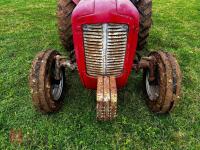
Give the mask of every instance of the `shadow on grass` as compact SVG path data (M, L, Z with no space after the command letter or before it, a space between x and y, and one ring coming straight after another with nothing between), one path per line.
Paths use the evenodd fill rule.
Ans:
M96 92L95 90L91 90L85 89L81 83L81 82L77 73L77 72L72 73L68 71L68 76L67 85L68 89L63 107L58 114L60 113L62 114L66 114L66 116L77 121L82 119L84 123L85 122L92 124L97 123L97 126L105 126L106 124L110 125L114 122L120 122L124 117L131 120L135 120L136 122L142 119L143 120L147 119L156 120L155 117L159 119L164 119L170 115L161 115L150 112L146 105L146 97L144 93L144 90L142 78L142 74L136 75L135 73L131 75L128 81L128 84L122 89L118 90L118 116L115 121L107 122L102 122L96 121Z

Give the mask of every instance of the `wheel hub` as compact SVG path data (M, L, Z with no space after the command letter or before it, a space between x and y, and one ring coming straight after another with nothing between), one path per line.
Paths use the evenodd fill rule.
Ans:
M150 100L152 100L152 101L157 99L159 96L159 85L157 84L154 83L156 82L153 83L149 81L149 71L146 76L146 82L145 80L146 84L146 90Z
M55 101L59 100L62 94L64 81L63 78L63 73L62 72L60 73L61 79L60 80L56 80L54 79L52 83L52 95Z

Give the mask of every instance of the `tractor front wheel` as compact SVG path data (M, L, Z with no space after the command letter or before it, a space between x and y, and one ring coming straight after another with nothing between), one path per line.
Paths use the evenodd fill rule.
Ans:
M31 91L33 103L37 110L38 110L44 113L55 112L59 110L61 108L65 94L65 80L66 80L65 76L65 72L64 68L61 68L60 74L60 78L59 80L55 79L55 66L56 62L55 57L61 54L54 50L48 50L43 52L42 52L37 55L32 64L32 67L29 78L29 83Z
M180 67L175 58L175 57L168 53L159 51L160 52L154 52L150 53L149 57L154 58L154 80L150 79L150 73L149 69L144 69L144 80L146 92L148 98L147 103L149 107L153 112L160 113L167 113L171 111L173 109L177 102L179 98L181 85L181 74Z

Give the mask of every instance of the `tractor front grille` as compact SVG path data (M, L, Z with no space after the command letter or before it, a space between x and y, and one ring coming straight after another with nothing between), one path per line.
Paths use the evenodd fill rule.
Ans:
M123 69L126 50L128 33L128 25L122 24L94 24L90 25L85 25L83 26L84 46L85 51L86 63L87 74L91 75L96 77L100 75L105 75L109 76L111 75L118 76L122 73Z

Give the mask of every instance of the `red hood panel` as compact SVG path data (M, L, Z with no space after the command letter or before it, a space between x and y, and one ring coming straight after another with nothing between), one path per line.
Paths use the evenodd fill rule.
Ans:
M92 14L94 13L95 5L95 0L81 0L75 8L72 15L74 19L75 18L79 18L83 16Z
M74 49L75 49L77 65L81 80L85 87L88 88L96 89L97 83L97 78L87 75L86 64L83 36L83 30L82 28L84 24L102 24L107 23L126 24L129 26L128 39L127 43L126 54L124 62L124 70L121 76L117 77L116 82L117 80L117 87L119 88L124 87L128 79L129 74L130 74L132 69L133 59L135 56L136 49L138 36L139 26L139 14L137 10L133 4L128 0L81 0L78 4L73 12L72 17L72 25L74 44Z
M134 17L134 19L139 20L139 17L138 11L135 6L134 6L130 0L116 0L117 2L117 11L119 14L126 15L132 17ZM136 15L137 13L138 15ZM131 6L133 7L130 7Z
M73 12L73 18L79 18L87 15L91 15L96 14L94 15L99 15L99 20L104 19L104 20L108 20L111 18L107 18L108 16L112 17L114 13L115 14L119 14L124 15L131 17L137 17L134 19L138 20L139 19L139 15L134 15L137 14L138 14L138 12L134 5L129 1L131 0L81 0ZM105 17L106 15L106 19Z

